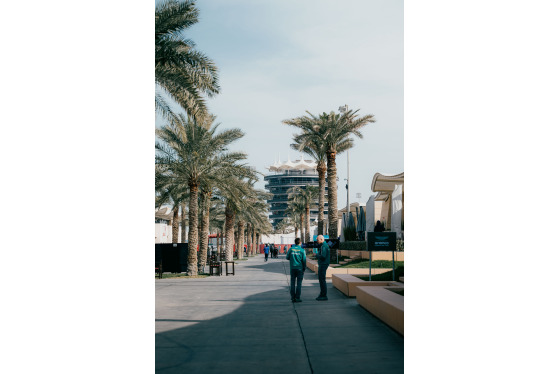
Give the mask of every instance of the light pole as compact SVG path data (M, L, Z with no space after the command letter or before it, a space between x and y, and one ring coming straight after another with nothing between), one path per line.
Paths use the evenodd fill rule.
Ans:
M347 220L346 225L348 224L349 216L349 164L349 150L347 150L347 177L346 181L347 197L347 207L346 216ZM348 111L348 105L344 104L346 105L338 107L340 113L343 115ZM337 263L339 263L339 251L337 248Z
M347 197L347 208L346 215L347 221L349 218L349 175L350 177L349 168L349 150L347 150L347 177L346 181ZM348 111L348 105L343 105L345 106L341 106L338 108L340 113L343 114Z

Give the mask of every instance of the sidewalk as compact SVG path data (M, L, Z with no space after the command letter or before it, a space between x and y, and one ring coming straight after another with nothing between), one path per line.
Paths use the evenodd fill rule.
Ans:
M315 301L319 291L317 276L308 269L305 273L302 291L302 303L291 304L289 292L289 263L281 257L264 262L264 255L236 263L235 276L210 277L199 279L164 279L155 281L156 299L155 343L156 373L305 373L403 373L403 338L359 306L355 299L348 299L328 282L328 301Z

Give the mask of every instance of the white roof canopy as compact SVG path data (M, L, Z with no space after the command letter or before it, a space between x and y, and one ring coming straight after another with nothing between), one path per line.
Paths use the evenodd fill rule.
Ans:
M267 169L274 172L288 170L316 170L317 163L312 160L304 160L302 155L301 159L293 162L288 159L287 161L279 163L275 161L274 165L268 167Z
M390 194L391 195L395 188L395 185L404 184L404 172L396 175L384 175L376 172L372 180L371 187L372 192L378 192L375 198L376 201L386 201Z

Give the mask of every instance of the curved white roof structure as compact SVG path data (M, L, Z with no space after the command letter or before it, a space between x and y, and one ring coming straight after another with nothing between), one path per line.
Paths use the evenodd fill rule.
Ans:
M267 168L270 172L279 172L287 170L316 170L317 164L314 160L304 160L302 155L301 159L293 162L288 159L287 161L280 163L276 162L272 165Z
M378 192L374 200L381 201L385 201L393 191L396 184L404 184L404 172L396 175L384 175L380 173L375 173L372 180L371 187L372 192Z

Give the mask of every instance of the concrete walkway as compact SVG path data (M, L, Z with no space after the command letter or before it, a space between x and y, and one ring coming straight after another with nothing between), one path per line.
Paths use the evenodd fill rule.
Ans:
M357 304L356 300L348 298L328 284L328 301L316 301L319 291L317 276L308 269L305 273L302 291L302 303L291 303L289 292L289 263L281 257L264 262L264 254L235 264L235 276L210 277L198 279L156 279L155 361L157 373L254 373L265 374L276 373L305 374L342 373L403 373L403 338Z

